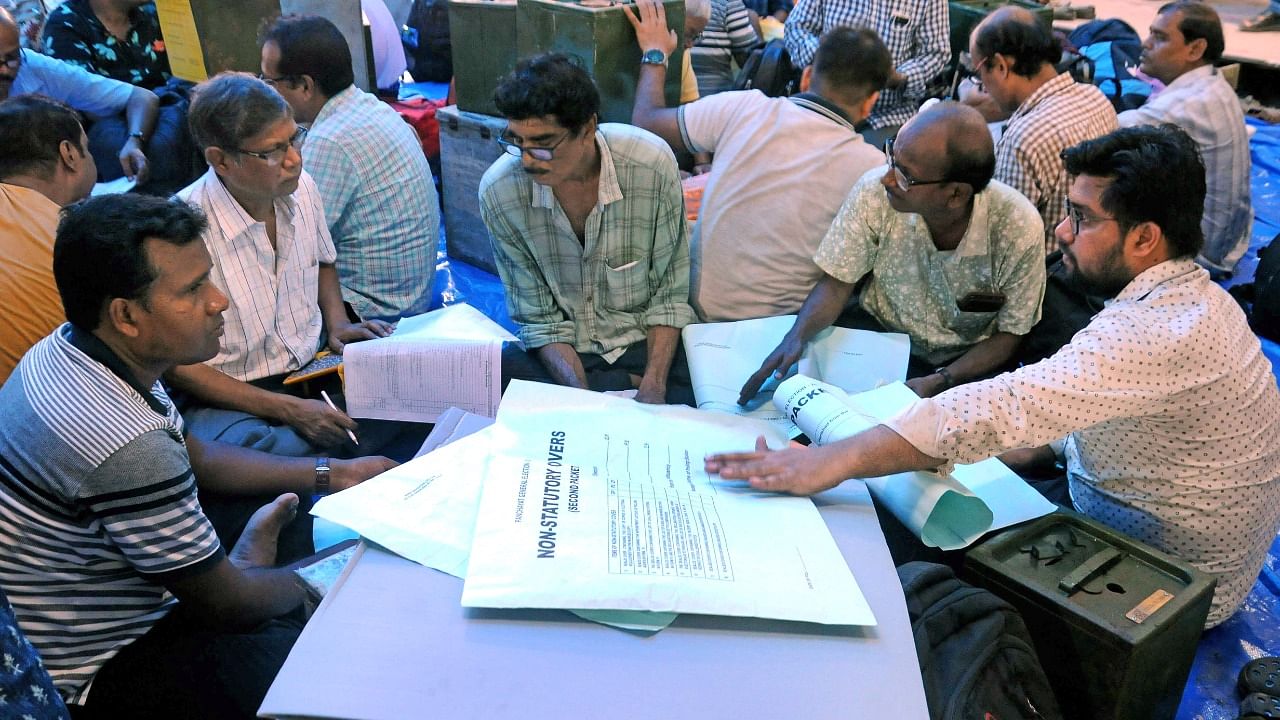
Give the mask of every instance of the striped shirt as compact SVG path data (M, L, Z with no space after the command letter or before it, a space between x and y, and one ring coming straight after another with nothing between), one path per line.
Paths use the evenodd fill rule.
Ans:
M1235 92L1214 66L1205 66L1184 73L1140 108L1120 113L1118 120L1122 128L1142 124L1174 123L1187 132L1197 143L1206 167L1206 194L1202 227L1206 241L1197 261L1214 273L1223 274L1231 272L1248 247L1252 223L1249 143L1242 112Z
M844 26L862 26L876 32L890 51L895 69L908 79L904 88L882 91L868 120L872 128L883 128L902 124L912 116L924 98L927 83L940 72L951 57L948 0L798 0L794 10L789 14L785 23L784 43L795 65L801 67L812 62L821 35L832 28Z
M598 354L611 364L632 344L645 339L650 326L682 327L694 320L689 300L690 265L683 195L673 154L666 143L650 132L625 124L601 123L595 137L600 156L598 200L586 219L585 243L580 242L551 188L537 184L522 170L520 158L504 154L485 173L479 187L481 214L493 240L497 269L502 280L511 317L519 326L519 339L529 351L556 342L572 344L579 353Z
M177 602L161 583L207 570L224 556L213 528L202 513L184 441L182 419L158 382L149 388L138 387L124 363L95 336L65 324L30 350L0 393L0 513L0 533L7 547L0 559L0 584L13 604L21 629L40 653L60 693L70 702L82 702L97 670L127 644L144 634Z
M336 252L328 230L317 186L305 170L293 195L275 199L278 250L272 247L264 223L254 220L230 194L212 169L177 195L204 210L210 225L203 238L213 261L211 280L228 295L229 308L223 315L226 327L219 354L206 364L234 378L246 382L296 370L313 358L319 346L323 322L318 302L319 264L334 264Z
M711 13L704 30L697 42L688 51L697 80L699 95L706 96L732 89L735 81L733 62L736 56L745 59L746 52L755 46L759 40L752 26L745 6L741 0L710 0Z
M995 178L1019 191L1035 205L1045 224L1046 254L1058 249L1054 230L1065 215L1064 204L1070 183L1060 151L1084 141L1105 135L1118 127L1114 107L1095 85L1077 83L1065 72L1040 87L1023 102L1008 120L996 149Z
M439 235L440 209L430 169L416 133L391 107L353 85L329 99L316 117L302 149L305 169L313 178L323 200L326 221L337 250L339 279L344 300L364 319L396 320L403 316L423 313L429 310L435 266L435 250Z

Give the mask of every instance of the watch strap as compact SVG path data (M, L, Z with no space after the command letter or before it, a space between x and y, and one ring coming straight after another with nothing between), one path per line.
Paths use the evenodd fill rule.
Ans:
M331 470L330 459L326 457L318 457L315 461L315 482L314 493L318 496L324 496L330 493L330 474Z

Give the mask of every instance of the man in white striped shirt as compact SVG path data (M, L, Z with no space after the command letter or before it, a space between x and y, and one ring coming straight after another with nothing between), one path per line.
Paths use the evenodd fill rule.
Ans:
M1206 242L1195 260L1219 278L1229 275L1248 248L1252 224L1249 141L1236 93L1213 65L1225 51L1221 21L1215 9L1201 2L1184 1L1165 4L1159 10L1144 41L1140 70L1166 84L1166 88L1139 108L1118 114L1120 127L1148 124L1173 123L1189 133L1198 145L1206 167L1207 190L1202 225Z
M94 717L252 717L301 628L302 587L292 572L276 568L278 534L296 515L299 493L310 494L317 482L312 459L278 457L191 437L159 379L174 364L202 362L217 353L228 299L210 279L211 260L199 238L206 222L199 211L179 201L132 194L94 198L68 209L59 227L52 263L68 322L30 349L0 392L0 533L7 545L0 567L0 586L11 601L21 629L41 655L58 691L71 704L86 705ZM281 494L250 517L238 540L204 514L206 489L241 495ZM346 488L393 465L383 457L333 462L328 481L334 489Z
M192 434L283 455L309 455L332 450L351 451L347 431L357 429L351 417L319 400L298 398L283 391L282 378L310 362L324 345L340 354L344 343L387 336L392 326L379 320L351 323L344 307L335 263L336 257L317 186L303 169L299 149L306 132L295 123L291 107L272 87L244 73L225 73L195 87L189 113L192 134L210 167L204 176L179 193L179 197L201 208L210 220L203 238L214 263L211 279L227 292L230 303L221 351L207 363L176 368L165 378L190 399L182 406Z

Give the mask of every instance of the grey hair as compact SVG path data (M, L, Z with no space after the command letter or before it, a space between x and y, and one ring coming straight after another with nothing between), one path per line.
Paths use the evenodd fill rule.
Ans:
M709 20L711 15L711 4L710 0L686 0L685 5L685 13L687 17L699 18Z
M202 151L210 147L217 147L230 150L238 148L245 140L261 133L273 123L293 115L290 106L276 91L264 82L246 73L234 72L223 72L211 79L201 83L193 89L188 118L191 134Z

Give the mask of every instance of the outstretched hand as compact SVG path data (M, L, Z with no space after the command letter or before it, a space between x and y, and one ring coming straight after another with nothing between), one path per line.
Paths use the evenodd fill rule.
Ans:
M805 343L789 333L779 345L764 361L760 367L743 385L738 400L739 405L745 405L757 395L760 389L771 374L778 380L784 378L792 366L798 362L803 352Z
M676 33L667 26L664 6L657 0L636 0L634 13L629 5L622 5L623 11L636 33L637 41L641 51L656 49L663 51L666 56L670 57L677 47L678 42Z
M705 472L719 475L722 479L747 481L754 489L798 495L812 495L835 487L846 479L841 473L837 456L831 448L815 447L791 447L781 450L769 450L763 436L757 438L754 452L713 454L704 459Z

